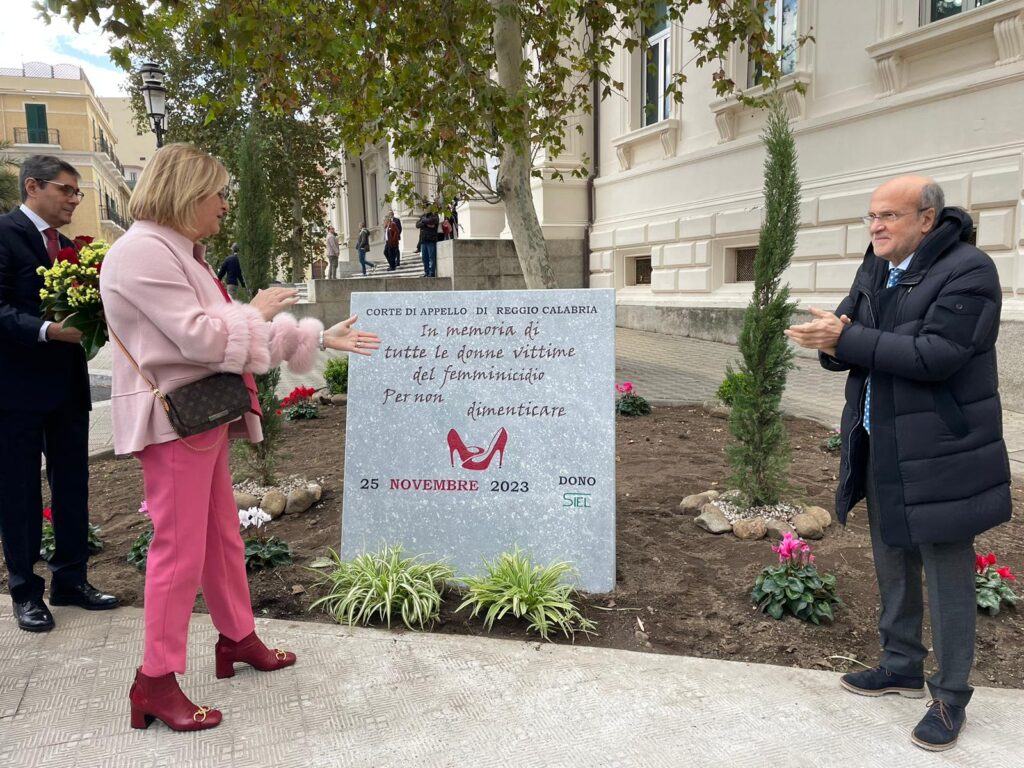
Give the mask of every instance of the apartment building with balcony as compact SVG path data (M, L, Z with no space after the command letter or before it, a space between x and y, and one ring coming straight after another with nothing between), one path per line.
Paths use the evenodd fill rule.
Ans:
M50 154L69 162L81 173L80 185L86 195L64 233L70 236L82 234L111 241L116 240L128 227L127 205L130 192L127 173L115 149L118 143L117 134L108 111L97 97L84 72L78 66L63 64L28 63L20 67L0 67L0 137L12 144L6 154L17 160L36 154Z

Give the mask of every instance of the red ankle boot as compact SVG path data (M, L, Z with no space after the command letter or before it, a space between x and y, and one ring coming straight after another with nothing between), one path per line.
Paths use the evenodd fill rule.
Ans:
M213 728L221 722L222 714L219 710L194 705L181 690L173 672L159 677L150 677L143 674L139 668L129 694L131 705L131 726L137 729L146 729L156 719L160 719L174 731L189 731Z
M216 677L220 679L232 677L235 673L233 665L238 662L246 663L260 671L271 671L293 665L296 660L296 654L278 649L268 649L254 632L236 643L221 634L215 646L216 666Z

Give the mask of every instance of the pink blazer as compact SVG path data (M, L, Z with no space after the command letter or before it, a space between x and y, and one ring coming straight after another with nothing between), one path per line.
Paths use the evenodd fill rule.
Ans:
M149 221L138 221L112 246L102 265L100 289L107 322L149 379L164 393L216 372L263 373L285 361L297 374L311 370L316 359L321 322L310 318L299 321L283 312L267 323L258 311L245 304L225 301L212 270L203 259L205 249L174 230ZM161 405L114 341L111 403L115 454L125 455L139 451L148 445L172 441L177 438ZM230 435L258 442L263 439L259 418L251 413L231 425Z

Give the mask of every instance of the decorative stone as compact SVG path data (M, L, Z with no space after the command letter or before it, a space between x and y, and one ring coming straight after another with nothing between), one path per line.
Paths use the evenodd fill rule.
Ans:
M386 336L377 355L350 358L342 531L340 556L347 561L384 543L403 546L405 554L446 560L458 572L475 574L482 559L518 546L538 562L571 561L584 591L607 593L615 587L615 416L609 405L614 388L615 295L611 288L533 291L356 292L351 295L351 312L365 318L386 318Z
M347 405L347 394L342 393L331 396L330 401L333 405Z
M725 406L715 406L710 409L709 413L711 417L724 420L728 420L730 418L731 412L730 408Z
M260 506L260 499L254 495L235 491L234 495L236 507L240 510Z
M828 510L818 506L809 506L803 508L803 513L812 515L819 523L823 530L828 528L832 523L832 517Z
M318 484L314 483L310 483L305 487L314 495L315 501L320 501L322 497L322 487Z
M678 509L683 513L686 514L696 515L702 508L707 503L718 499L720 495L718 491L714 490L709 490L698 494L694 494L686 497L680 502Z
M275 520L284 513L287 502L287 498L284 493L277 489L270 489L263 497L260 503L261 508Z
M702 509L700 515L697 516L694 521L697 526L713 534L721 534L730 532L733 526L718 507L712 503L707 503Z
M738 539L745 540L760 540L767 534L767 523L763 518L759 517L749 519L743 519L735 521L732 526L732 532Z
M295 514L304 512L310 508L317 500L314 493L307 487L293 490L288 494L286 503L285 512L289 514Z
M823 538L823 529L820 523L816 517L807 513L801 513L794 517L792 523L796 532L801 538L814 540Z
M784 521L770 518L766 520L767 535L772 539L781 540L786 532L794 535L795 532L792 526Z

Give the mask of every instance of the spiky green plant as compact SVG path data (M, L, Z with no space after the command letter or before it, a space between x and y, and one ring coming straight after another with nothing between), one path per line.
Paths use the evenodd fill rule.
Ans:
M793 257L799 224L800 190L797 167L797 154L784 101L777 95L770 101L768 121L762 137L766 148L764 188L765 209L754 266L755 279L753 297L745 312L739 343L742 359L739 365L740 377L735 377L729 427L734 440L728 451L733 487L739 490L745 502L751 505L775 504L791 489L787 477L790 455L783 424L781 400L793 354L783 333L789 324L796 303L789 301L789 285L782 285L782 276Z
M340 623L369 625L374 619L383 620L390 629L392 616L398 615L409 629L423 629L438 617L445 583L454 577L454 570L443 561L423 562L417 557L402 557L402 546L386 547L377 552L363 554L344 562L334 550L329 551L335 568L326 574L319 574L317 586L327 590L327 594L315 601L309 609L319 608Z
M467 595L456 611L472 606L471 618L486 609L484 624L488 631L493 627L493 623L510 613L517 618L527 618L529 631L537 631L546 641L553 630L561 631L566 637L573 638L576 631L591 635L595 629L595 624L583 616L572 599L575 590L571 584L563 583L563 578L573 574L573 569L568 563L558 562L547 565L536 565L517 547L511 552L502 554L492 561L484 561L486 574L480 577L466 577Z

